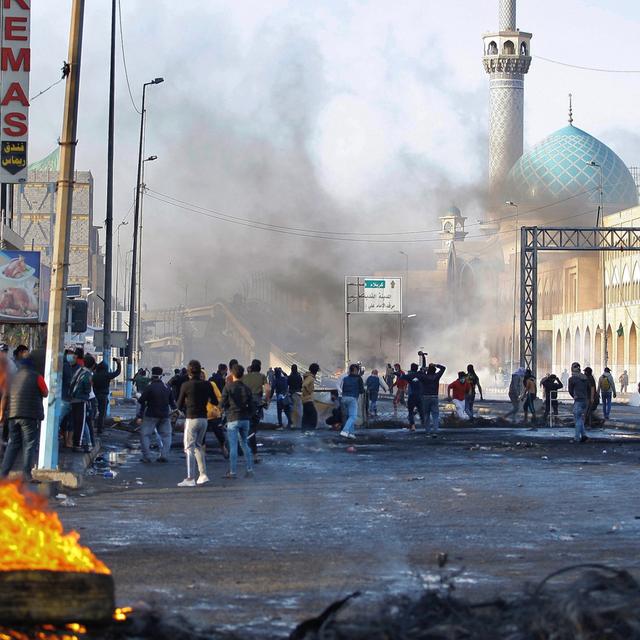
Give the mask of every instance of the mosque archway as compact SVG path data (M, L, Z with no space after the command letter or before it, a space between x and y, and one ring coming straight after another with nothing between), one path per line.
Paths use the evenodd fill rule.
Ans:
M576 328L575 334L574 345L574 352L573 359L576 361L581 362L582 355L581 354L581 338L580 329Z
M566 330L565 340L564 363L567 366L574 361L572 359L571 340L571 334L569 329Z
M562 348L562 338L560 330L557 331L555 346L555 367L558 371L562 367L563 367L565 363L563 359Z
M612 330L610 325L608 325L606 333L607 351L607 361L613 361L614 353L614 346L613 339Z
M528 45L524 42L522 42L520 47L520 51L521 55L525 56L528 55L527 46Z
M616 335L616 366L620 369L625 369L625 355L624 351L625 347L625 339L624 332Z
M584 344L584 360L586 365L591 365L591 334L588 326L585 331Z
M600 367L602 362L602 351L603 333L599 325L596 329L594 345L594 357L593 362L594 366Z
M515 55L515 46L512 40L506 40L503 46L503 53L506 55Z

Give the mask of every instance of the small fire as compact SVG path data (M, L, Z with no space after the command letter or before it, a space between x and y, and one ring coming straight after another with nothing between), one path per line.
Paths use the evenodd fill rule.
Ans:
M46 510L46 500L37 495L24 493L16 483L0 484L0 571L31 570L43 570L109 574L110 570L87 548L79 544L79 534L74 531L65 534L57 514Z

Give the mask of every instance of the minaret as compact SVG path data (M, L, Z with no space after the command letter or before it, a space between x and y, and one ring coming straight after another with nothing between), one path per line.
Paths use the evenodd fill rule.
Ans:
M499 32L484 35L484 67L490 78L490 122L489 145L489 175L491 195L495 198L501 196L499 192L504 179L511 168L523 153L524 75L528 72L531 61L530 42L532 34L519 31L516 25L516 0L499 0Z

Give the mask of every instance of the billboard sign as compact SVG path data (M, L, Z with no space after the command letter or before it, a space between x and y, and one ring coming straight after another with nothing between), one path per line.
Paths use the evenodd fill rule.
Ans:
M369 313L402 314L402 277L356 277L345 278L345 312L350 313Z
M0 68L0 183L15 183L27 180L27 163L29 99L29 82L31 59L30 40L31 0L1 0L0 7L1 49Z
M34 251L2 251L0 253L0 322L38 323L40 314L40 293L41 279L40 252Z

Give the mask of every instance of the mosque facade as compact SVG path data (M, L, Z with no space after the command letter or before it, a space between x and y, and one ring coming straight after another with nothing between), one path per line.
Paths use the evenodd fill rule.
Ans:
M498 308L496 324L485 344L494 365L507 371L519 364L519 322L513 323L514 295L519 315L519 229L522 225L579 227L608 226L640 226L640 208L638 204L638 180L620 157L604 143L574 124L573 110L570 98L568 123L523 153L524 77L530 67L532 34L519 31L516 20L516 0L498 0L499 30L483 36L483 60L490 84L488 167L490 195L487 221L484 226L487 237L485 245L492 245L498 253L501 267L497 280L495 300L486 301ZM538 268L538 376L551 371L559 374L575 360L592 367L597 377L607 363L617 379L626 369L632 385L640 380L638 333L640 320L640 253L604 253L604 259L597 253L575 252L541 256ZM470 247L465 239L464 217L455 209L441 217L443 242L438 261L439 269L453 285L463 269L475 269L486 257L486 253ZM603 301L606 296L606 325Z

